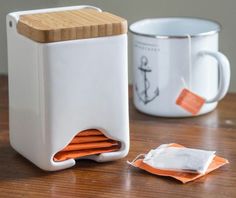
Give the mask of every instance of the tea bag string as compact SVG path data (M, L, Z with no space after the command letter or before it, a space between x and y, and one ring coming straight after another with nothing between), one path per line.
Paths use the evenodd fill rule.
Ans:
M139 154L139 155L135 157L136 158L131 161L131 162L127 160L126 162L130 165L133 165L135 161L139 159L140 158L144 158L146 154Z
M189 57L189 88L191 91L192 79L192 44L191 37L188 33L187 38L188 36L188 47L189 51L188 49L189 55L188 53Z
M190 34L187 34L188 44L188 57L189 63L188 61L189 77L188 87L191 91L192 77L192 43Z
M188 42L188 76L189 74L188 79L188 84L186 81L184 77L182 75L181 80L185 88L187 88L191 90L192 84L192 45L191 36L190 34L186 34L186 35Z

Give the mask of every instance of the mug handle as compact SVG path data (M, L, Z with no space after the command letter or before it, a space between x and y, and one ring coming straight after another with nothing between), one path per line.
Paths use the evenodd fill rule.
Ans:
M201 56L209 56L214 58L218 62L219 80L218 92L213 98L207 99L206 98L206 103L211 103L216 102L222 99L226 94L228 90L230 82L230 64L228 59L225 55L220 52L204 51L202 51L198 54Z

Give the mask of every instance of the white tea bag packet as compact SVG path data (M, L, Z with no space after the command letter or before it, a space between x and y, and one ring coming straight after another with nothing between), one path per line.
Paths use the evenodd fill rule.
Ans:
M197 149L171 147L170 148L168 144L164 144L153 150L151 150L146 154L144 160L143 158L143 162L155 168L163 170L169 170L174 171L185 172L196 173L205 174L206 171L209 165L212 161L215 156L215 151L208 151Z

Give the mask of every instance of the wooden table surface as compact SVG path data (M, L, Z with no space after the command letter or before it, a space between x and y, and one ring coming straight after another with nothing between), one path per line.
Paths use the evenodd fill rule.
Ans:
M66 170L55 172L44 172L35 166L12 149L9 144L8 131L8 115L7 78L0 75L0 173L0 197L103 197L192 197L212 197L216 198L231 197L236 197L236 94L228 94L215 111L206 115L194 118L176 119L169 119L147 116L136 111L130 100L130 116L131 146L129 154L126 158L117 161L105 163L97 163L92 161L84 160L79 161L74 167ZM185 184L183 184L171 178L155 176L128 166L126 161L131 160L138 154L143 153L164 143L170 143L175 142L189 147L213 150L216 150L218 155L222 156L228 159L231 163L195 181Z

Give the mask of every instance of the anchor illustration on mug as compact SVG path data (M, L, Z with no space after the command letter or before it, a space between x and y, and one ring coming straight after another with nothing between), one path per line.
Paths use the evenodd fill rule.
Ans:
M146 56L142 56L140 60L141 60L141 64L138 68L142 73L143 74L144 86L144 90L140 92L139 91L137 84L135 84L135 89L138 97L145 105L154 100L159 94L159 90L158 86L155 90L153 95L151 96L148 95L148 89L151 87L150 82L147 77L147 74L152 72L152 70L149 66L148 68L148 58Z

